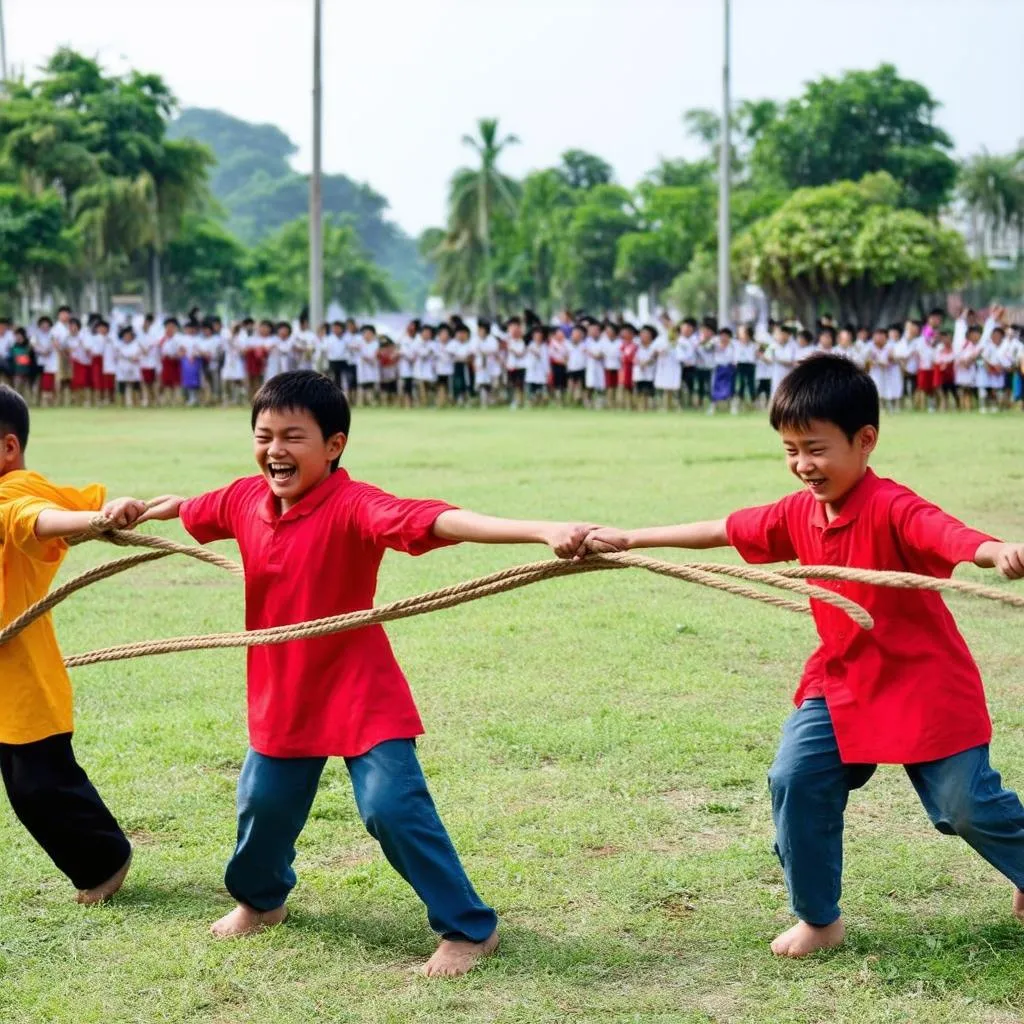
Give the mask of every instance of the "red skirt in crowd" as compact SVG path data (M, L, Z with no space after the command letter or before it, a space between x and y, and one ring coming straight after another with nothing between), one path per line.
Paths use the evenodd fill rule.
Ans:
M180 359L169 357L162 357L160 382L162 387L167 388L177 388L181 386L181 368Z
M937 391L954 384L955 378L955 366L951 363L944 368L937 366L931 371L932 379L932 390Z
M266 358L266 352L262 349L248 349L245 354L245 364L247 377L251 379L261 379L264 373Z
M103 356L94 356L91 365L91 385L94 390L100 391L104 390Z
M79 391L88 390L93 387L93 369L91 363L87 364L73 361L72 370L71 387L73 391Z

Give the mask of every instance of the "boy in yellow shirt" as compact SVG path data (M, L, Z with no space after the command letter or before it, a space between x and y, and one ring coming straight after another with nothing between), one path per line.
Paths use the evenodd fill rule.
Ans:
M72 742L73 719L71 686L53 630L49 613L0 648L0 772L14 812L55 864L76 886L79 904L104 902L120 888L131 864L131 845L73 755ZM68 550L63 538L84 532L100 509L120 527L132 527L146 505L133 499L120 499L104 506L105 489L95 484L80 491L56 486L40 475L26 470L24 455L29 433L29 413L25 401L12 389L0 385L0 612L0 626L8 624L45 595Z

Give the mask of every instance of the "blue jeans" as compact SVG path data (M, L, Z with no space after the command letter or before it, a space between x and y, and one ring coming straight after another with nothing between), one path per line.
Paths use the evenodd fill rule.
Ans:
M769 779L776 834L775 850L781 862L794 915L810 924L824 927L839 918L843 853L843 817L850 791L865 785L877 766L841 763L830 715L824 698L806 700L788 719ZM989 764L988 745L971 748L947 758L903 766L933 824L942 833L959 836L1020 889L1024 889L1024 808L1015 793L1002 787L1000 776Z
M426 906L430 926L443 937L482 942L496 929L496 913L481 901L465 873L429 793L412 740L400 739L382 742L363 755L345 759L361 819L394 869L409 883ZM296 854L295 843L308 817L327 758L274 758L249 750L238 783L238 833L236 849L226 869L226 887L236 900L263 912L282 906L297 880L292 865Z

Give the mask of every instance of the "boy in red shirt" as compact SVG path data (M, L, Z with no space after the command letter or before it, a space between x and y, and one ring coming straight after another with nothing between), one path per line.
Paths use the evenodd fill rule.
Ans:
M391 864L426 903L430 924L443 938L424 970L429 976L463 974L497 946L496 915L475 893L435 808L415 753L415 740L424 730L406 682L381 625L325 637L250 648L247 665L250 748L238 784L238 843L226 871L226 884L239 906L212 926L215 936L247 935L286 919L285 902L297 879L291 865L328 756L345 757L361 818ZM159 499L142 519L179 518L199 543L235 538L245 567L247 629L279 626L372 607L381 559L388 548L416 555L463 540L487 543L546 543L565 558L581 548L588 526L497 519L457 509L442 501L401 499L353 479L338 466L349 433L350 411L344 393L331 379L309 370L278 374L261 388L253 400L254 453L261 473L191 500L170 496Z
M959 835L1015 884L1014 912L1024 919L1024 807L989 764L990 723L979 671L941 596L932 592L817 581L862 605L875 619L872 631L859 630L838 608L811 601L821 643L806 665L769 779L779 856L798 923L772 942L775 954L796 957L841 944L845 933L840 911L843 817L850 791L865 785L879 763L903 764L933 824L943 833ZM777 389L769 419L783 441L788 466L805 488L770 505L741 510L719 521L627 531L597 529L588 536L587 548L597 552L666 546L699 549L732 546L750 563L787 561L913 572L947 579L961 561L1001 570L1008 578L1024 577L1024 545L1002 543L971 529L896 482L878 478L867 466L878 439L879 397L871 378L850 360L819 354L796 366Z

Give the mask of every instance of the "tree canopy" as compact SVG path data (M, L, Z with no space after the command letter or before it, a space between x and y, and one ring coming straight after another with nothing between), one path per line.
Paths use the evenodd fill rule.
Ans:
M826 76L807 84L804 94L788 102L772 117L765 119L751 154L753 173L775 179L787 189L825 185L838 181L858 181L867 173L887 171L901 186L900 205L935 215L950 198L957 176L957 166L950 154L952 139L933 122L939 104L922 84L899 76L894 66L885 64L873 70L849 71L836 78Z
M873 325L902 320L921 298L965 283L973 269L960 235L915 210L898 209L893 201L900 187L887 173L881 172L853 182L797 190L775 213L754 223L734 244L733 256L742 276L761 285L768 294L795 309L805 323L813 323L826 310L842 321Z

